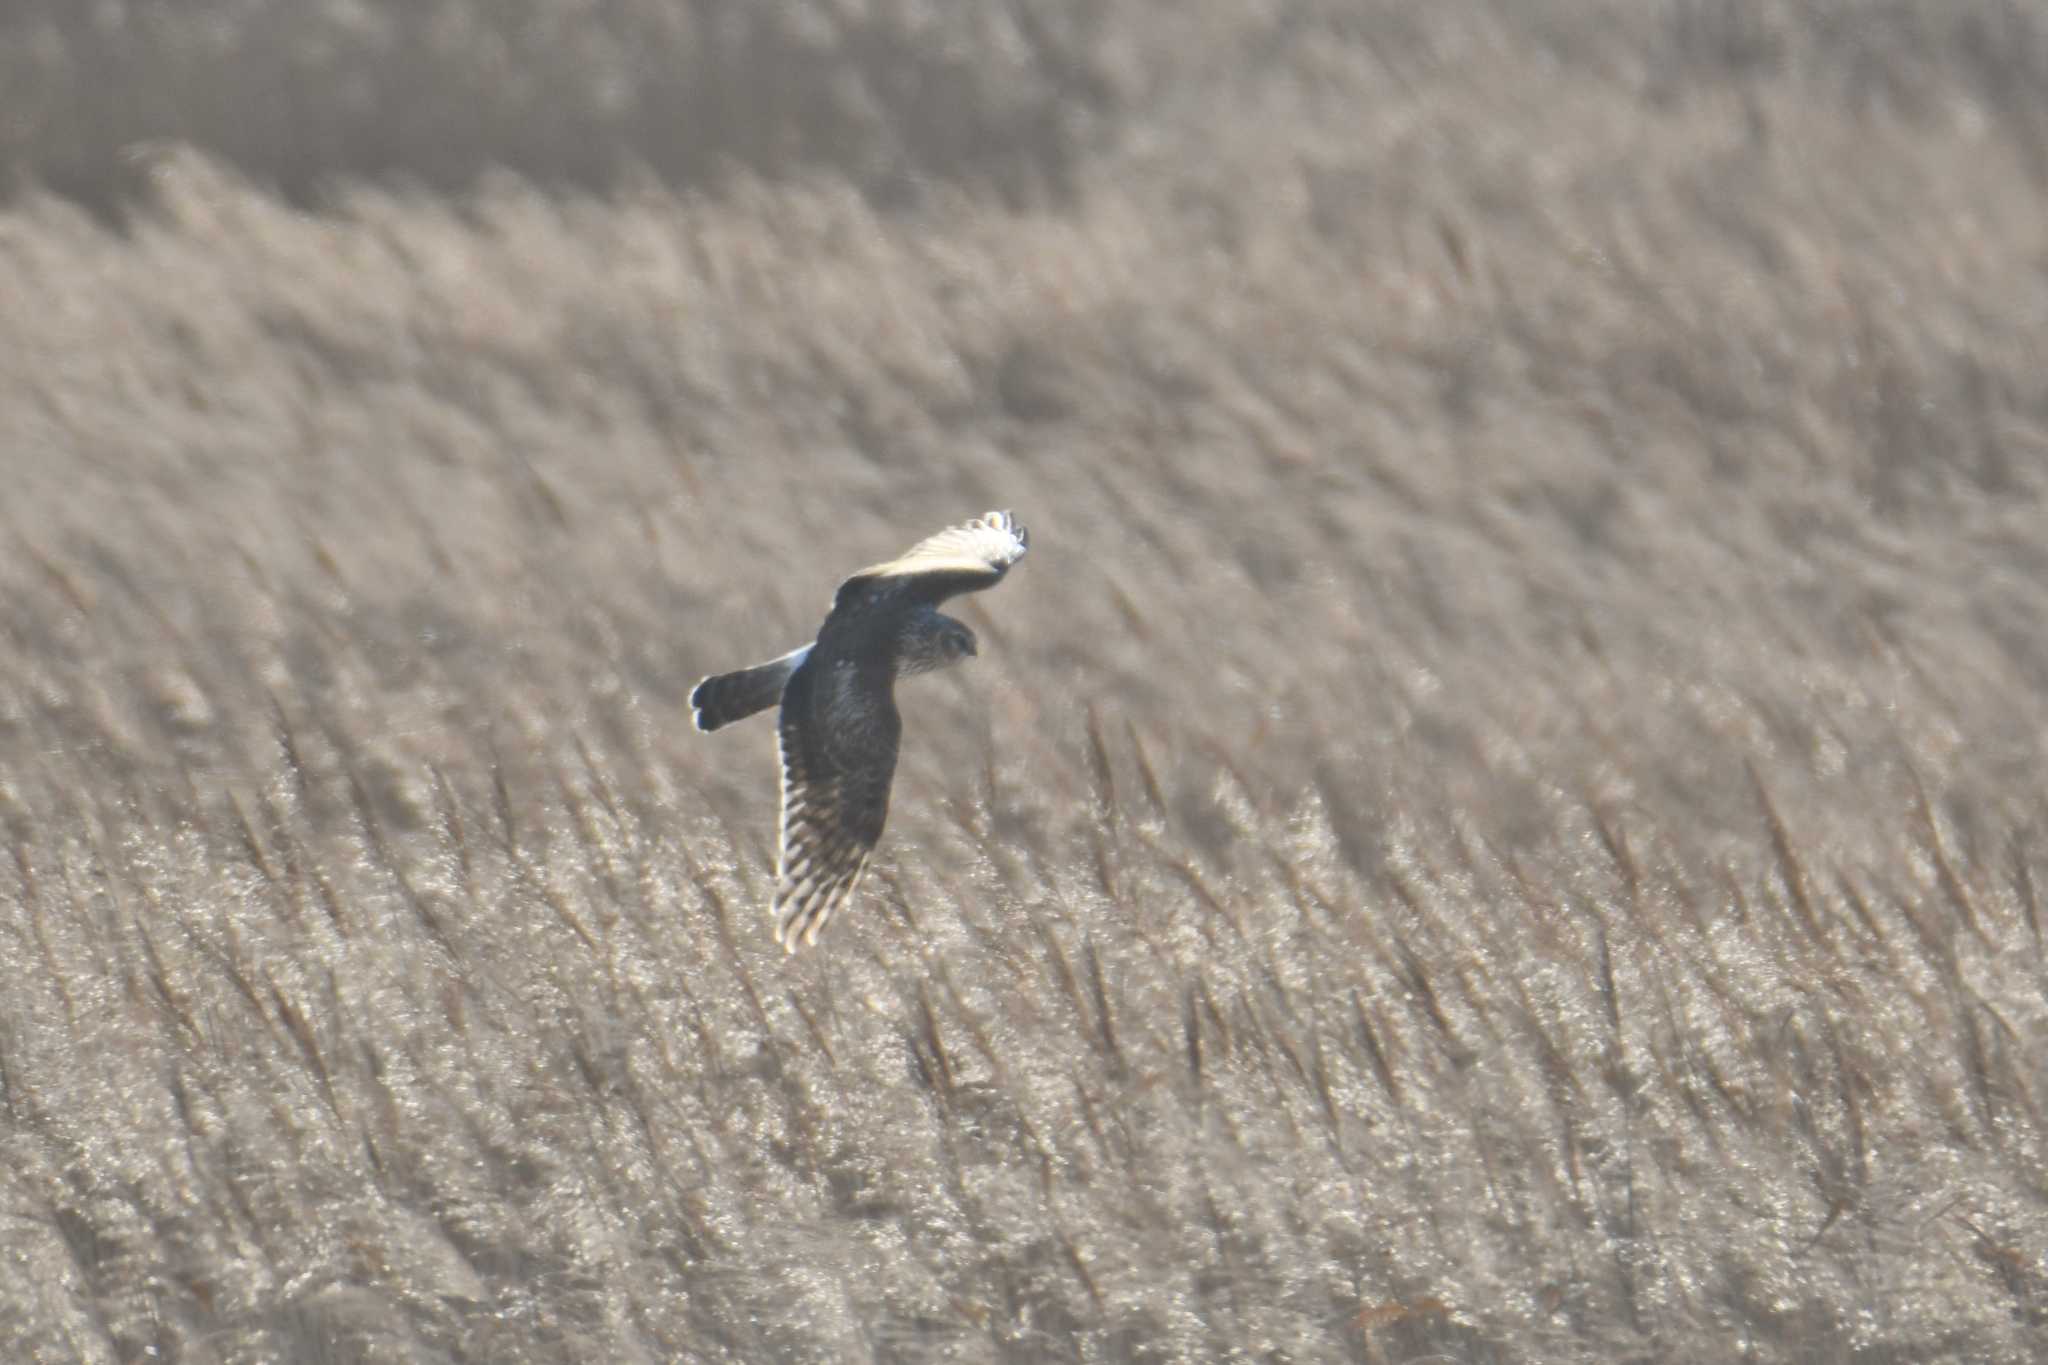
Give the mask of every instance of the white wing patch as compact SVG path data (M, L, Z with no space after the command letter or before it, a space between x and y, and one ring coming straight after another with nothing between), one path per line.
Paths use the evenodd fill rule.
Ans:
M860 570L852 578L871 578L929 574L961 574L987 578L992 582L1026 554L1029 542L1028 533L1007 511L992 511L965 524L947 529L923 540L897 558Z

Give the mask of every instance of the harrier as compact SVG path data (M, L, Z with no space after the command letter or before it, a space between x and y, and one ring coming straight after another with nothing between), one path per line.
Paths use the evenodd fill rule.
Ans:
M781 811L776 892L777 940L789 951L814 942L829 917L851 895L883 830L902 728L892 686L902 676L945 668L977 653L975 635L965 624L936 610L949 597L994 586L1027 551L1028 533L1008 512L993 512L925 539L897 558L859 571L842 583L815 641L769 662L703 679L690 697L697 729L711 731L780 703Z

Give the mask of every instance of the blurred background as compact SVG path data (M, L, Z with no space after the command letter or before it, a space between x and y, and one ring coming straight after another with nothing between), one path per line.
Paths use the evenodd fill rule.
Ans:
M0 1356L39 1360L2032 1360L2048 1317L2042 762L2048 729L2048 14L2015 0L1120 3L872 0L7 0L0 12L0 935ZM691 684L807 640L844 573L998 506L1031 527L1032 555L997 591L962 604L981 657L902 691L907 733L889 832L862 891L813 952L786 960L769 936L776 802L772 725L691 732Z

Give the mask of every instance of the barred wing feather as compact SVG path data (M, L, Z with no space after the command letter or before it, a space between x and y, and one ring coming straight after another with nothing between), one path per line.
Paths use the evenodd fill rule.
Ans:
M813 943L831 916L854 891L884 828L900 735L900 720L885 679L873 679L850 665L822 668L800 667L784 692L779 731L782 766L780 847L774 904L778 941L789 951Z

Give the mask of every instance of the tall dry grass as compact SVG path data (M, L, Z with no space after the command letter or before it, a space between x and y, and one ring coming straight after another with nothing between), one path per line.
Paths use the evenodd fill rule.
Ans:
M495 174L461 194L341 181L312 214L241 150L150 152L121 227L34 189L1 215L0 862L0 1355L39 1360L1146 1359L2028 1361L2048 1315L2043 1165L2044 465L2048 431L2033 28L2018 7L1553 4L1115 11L1118 104L1054 197L931 169L912 204L879 192L852 154L574 194ZM1032 526L1032 557L966 613L984 642L973 667L906 686L907 749L879 866L819 952L785 960L767 934L775 792L767 728L691 734L684 699L697 675L785 650L814 628L838 574L991 505ZM537 125L505 118L489 160L521 165ZM976 80L1014 52L957 56Z

